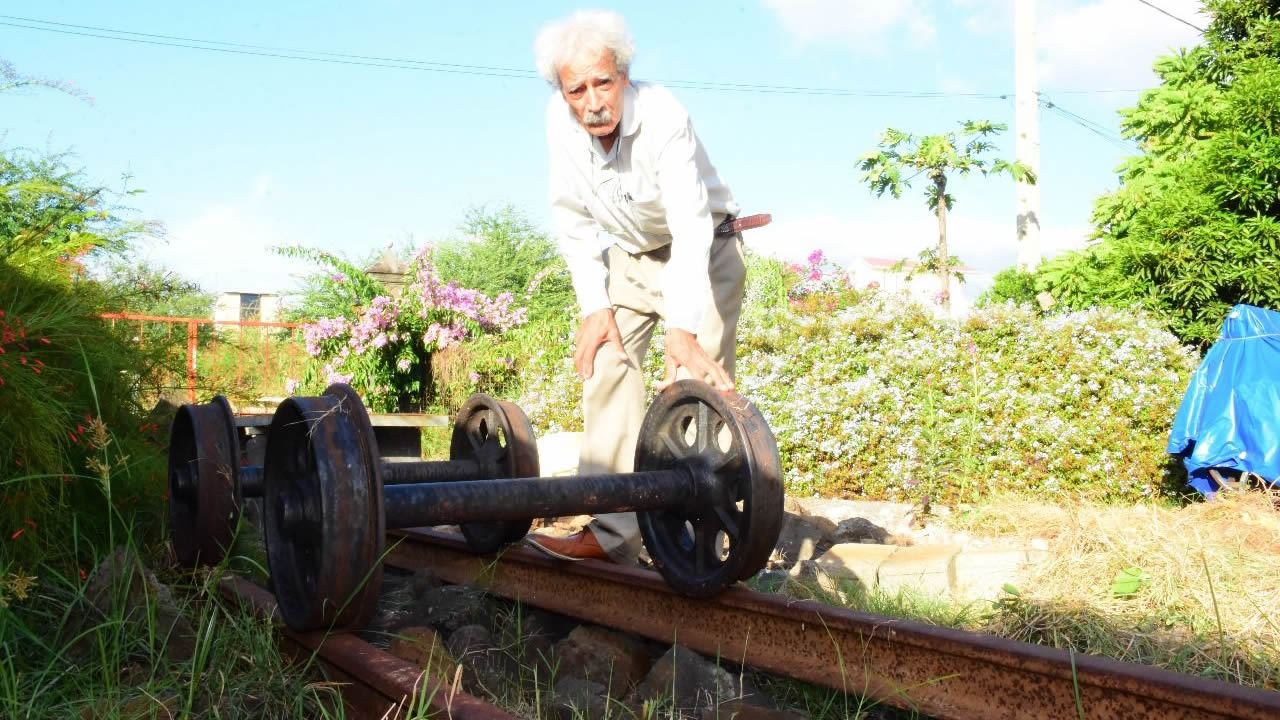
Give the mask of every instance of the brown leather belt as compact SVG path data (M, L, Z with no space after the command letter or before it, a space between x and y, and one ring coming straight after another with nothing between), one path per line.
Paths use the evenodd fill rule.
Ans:
M768 225L772 219L770 214L757 214L748 216L728 219L724 221L716 227L714 234L716 237L733 235L743 231Z

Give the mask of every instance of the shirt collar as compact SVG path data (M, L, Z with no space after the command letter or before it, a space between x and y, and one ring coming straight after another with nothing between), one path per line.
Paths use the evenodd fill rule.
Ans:
M634 85L628 83L624 90L623 106L621 124L621 137L628 137L632 135L639 129L640 119L637 111L638 93Z

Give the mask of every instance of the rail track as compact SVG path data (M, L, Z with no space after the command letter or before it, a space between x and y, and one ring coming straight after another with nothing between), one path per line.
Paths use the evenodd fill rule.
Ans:
M563 562L514 546L497 558L476 555L460 537L436 531L415 529L388 532L386 565L407 569L429 568L444 581L477 585L498 596L663 642L677 642L693 650L936 717L960 720L1007 718L1241 718L1260 720L1280 719L1280 694L1154 668L992 637L732 588L711 600L690 599L671 590L656 573L592 561ZM295 654L313 652L350 685L344 696L357 717L387 718L388 708L403 707L414 694L429 695L430 710L451 718L509 718L508 713L456 691L447 678L422 679L421 670L347 634L285 632L286 643ZM243 581L230 581L224 591L269 613L273 598L264 591Z

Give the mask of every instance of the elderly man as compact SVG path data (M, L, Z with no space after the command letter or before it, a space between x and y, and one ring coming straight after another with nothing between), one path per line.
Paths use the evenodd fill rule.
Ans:
M716 226L739 212L730 192L712 166L683 106L665 89L652 83L632 82L628 73L635 49L622 17L611 12L583 11L547 26L536 40L538 72L556 89L546 109L552 215L582 313L576 339L575 369L584 382L583 403L585 427L579 465L580 474L630 472L640 426L647 406L641 366L658 319L665 321L665 371L661 389L680 376L701 379L724 391L733 389L734 345L746 274L740 234L716 235ZM569 558L610 558L618 562L634 562L642 550L634 513L599 515L585 531L567 538L530 536L539 548Z

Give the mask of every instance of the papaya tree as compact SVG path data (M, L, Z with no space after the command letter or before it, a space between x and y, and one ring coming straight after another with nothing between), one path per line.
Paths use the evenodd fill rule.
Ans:
M915 179L923 175L927 184L925 194L928 208L936 215L938 223L938 242L935 248L927 249L921 254L921 267L935 271L939 278L943 307L950 310L950 279L960 261L948 253L946 226L947 213L954 204L954 198L948 191L949 178L978 172L983 175L1006 174L1019 181L1035 182L1035 175L1025 164L987 156L996 148L990 138L1008 129L1007 125L988 121L965 121L959 130L942 134L918 136L890 127L882 134L878 148L860 157L859 166L864 173L863 179L878 198L887 192L898 199Z

